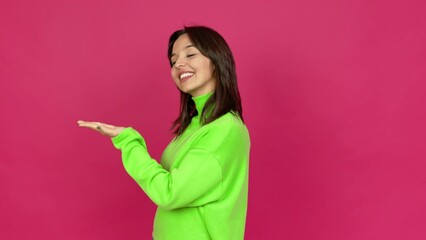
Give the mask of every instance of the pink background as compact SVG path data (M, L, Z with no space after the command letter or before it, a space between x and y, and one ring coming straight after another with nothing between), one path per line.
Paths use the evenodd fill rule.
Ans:
M426 239L426 95L426 5L424 1L358 1L309 0L293 1L174 1L52 1L9 1L0 2L0 115L0 239L149 239L155 207L123 169L119 151L113 148L110 140L91 131L77 127L77 119L93 120L137 128L146 138L152 155L158 160L172 136L169 129L178 112L178 93L170 77L166 55L167 41L171 32L187 24L201 24L215 28L227 39L235 55L246 121L252 137L249 205L246 234L246 239L325 239Z

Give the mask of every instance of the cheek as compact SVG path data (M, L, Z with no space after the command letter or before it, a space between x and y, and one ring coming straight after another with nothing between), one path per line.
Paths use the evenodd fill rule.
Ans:
M215 68L213 64L210 60L206 60L204 63L204 67L208 72L209 74L213 75L213 73Z
M211 64L207 66L209 67L208 68L210 77L214 77L214 69L215 69L213 65Z
M171 72L170 73L173 80L175 80L176 76L176 70L173 68L171 68Z
M173 67L171 70L171 77L173 82L177 85L179 84L179 81L177 77L177 72Z

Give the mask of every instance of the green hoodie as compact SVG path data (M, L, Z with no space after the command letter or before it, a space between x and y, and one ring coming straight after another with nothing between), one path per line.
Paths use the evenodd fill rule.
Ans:
M153 236L155 240L208 240L239 240L244 238L244 232L247 206L250 139L247 129L238 116L228 113L208 124L200 125L200 115L205 104L212 93L193 98L199 115L193 117L190 124L182 135L172 140L165 150L161 158L161 164L150 157L144 139L138 132L131 128L127 128L117 136L112 139L114 146L122 151L123 165L128 173L158 207L154 222Z

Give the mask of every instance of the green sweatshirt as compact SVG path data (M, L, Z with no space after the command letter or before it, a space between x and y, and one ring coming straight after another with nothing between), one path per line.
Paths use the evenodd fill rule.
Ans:
M183 134L172 140L165 150L161 158L161 164L150 157L144 139L138 132L131 128L127 128L117 136L112 139L114 146L122 151L123 165L128 173L158 207L154 222L153 236L155 240L235 240L244 239L244 232L247 206L249 157L250 143L249 135L246 127L238 117L229 113L204 126L200 126L200 115L205 104L212 93L193 98L199 115L195 116Z

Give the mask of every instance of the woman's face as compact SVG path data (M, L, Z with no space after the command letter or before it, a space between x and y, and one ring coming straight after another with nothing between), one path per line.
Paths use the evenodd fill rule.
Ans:
M194 47L187 34L182 34L175 42L173 46L171 60L172 66L171 71L171 75L175 83L180 90L193 96L194 97L213 92L215 88L216 81L213 75L214 67L210 59L201 54L201 53L198 49Z

